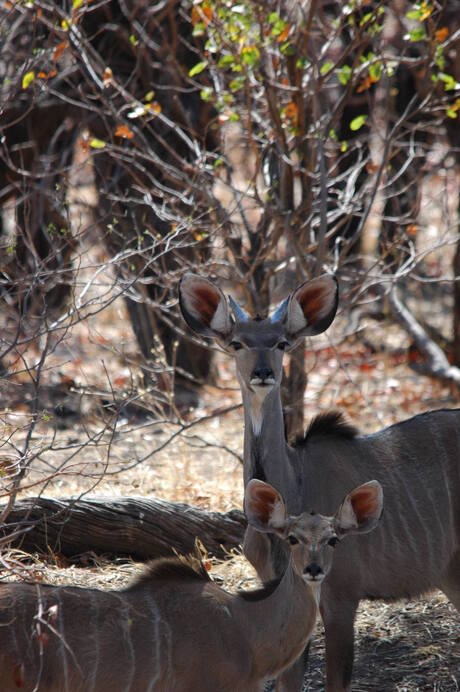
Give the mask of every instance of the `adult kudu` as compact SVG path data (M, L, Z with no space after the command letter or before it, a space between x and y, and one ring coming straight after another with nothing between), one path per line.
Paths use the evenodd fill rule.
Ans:
M125 591L106 591L73 587L11 583L0 585L0 690L6 692L22 689L26 692L253 692L263 689L263 683L290 665L304 649L316 622L320 586L332 563L333 545L347 534L370 532L378 523L382 510L382 488L375 480L362 485L346 496L333 517L310 513L287 517L282 496L270 484L254 479L248 483L245 496L245 509L249 523L259 532L276 534L285 545L289 555L287 569L280 580L260 590L230 594L211 581L199 560L171 558L155 561L139 580Z
M290 513L298 513L311 506L326 515L336 506L342 493L372 477L382 484L385 496L386 511L378 530L359 541L352 540L336 549L341 553L322 587L320 609L325 628L327 691L350 690L353 662L355 615L360 599L393 599L415 597L434 588L441 589L460 611L460 410L439 410L419 415L370 435L361 435L337 413L322 414L313 420L302 441L294 446L288 445L285 438L280 392L283 352L297 343L300 338L325 332L334 318L338 303L337 281L331 276L325 275L303 283L266 319L250 318L231 297L229 303L220 289L208 280L193 274L185 274L181 281L179 294L182 313L188 325L200 335L215 338L235 359L244 405L244 482L257 478L270 482L282 493ZM284 548L274 538L257 534L248 526L243 551L264 581L282 573L285 566ZM301 658L282 678L281 688L292 692L301 688L306 661Z

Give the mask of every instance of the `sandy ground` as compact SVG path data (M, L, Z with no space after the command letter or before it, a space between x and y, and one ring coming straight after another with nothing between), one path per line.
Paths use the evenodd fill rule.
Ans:
M101 434L101 412L90 403L83 418L74 417L56 428L52 412L46 413L33 434L30 447L37 455L21 495L35 495L41 486L45 495L60 496L90 494L154 496L223 511L242 506L242 411L232 363L223 355L217 356L221 387L205 389L200 409L184 422L211 413L217 400L221 409L236 407L230 412L204 421L171 440L177 429L148 416L121 415L114 431L111 425ZM334 405L340 407L361 430L370 431L430 408L457 405L450 388L432 379L421 377L408 366L407 354L402 347L404 336L398 329L363 320L359 341L353 337L341 340L346 327L343 322L326 338L315 341L307 355L308 385L304 403L307 418ZM449 692L460 688L460 618L442 594L435 593L417 601L391 604L362 602L356 625L357 651L353 690L397 691L438 690ZM122 302L113 304L110 313L78 325L50 358L49 380L70 378L75 386L110 391L108 383L120 393L130 391L130 373L137 356ZM46 563L36 560L33 572L44 581L116 588L124 586L142 567L134 563L98 561L86 568L68 565L57 556ZM238 555L224 563L213 563L211 573L227 590L256 586L257 578L244 558ZM324 643L320 623L312 646L306 690L324 690ZM24 440L29 417L25 404L3 416L4 424L16 429L16 443ZM22 562L23 555L10 555ZM374 349L376 339L381 347Z

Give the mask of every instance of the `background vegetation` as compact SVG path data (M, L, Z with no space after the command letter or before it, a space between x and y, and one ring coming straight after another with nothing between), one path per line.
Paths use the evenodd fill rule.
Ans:
M142 0L5 0L0 7L0 379L2 392L0 472L1 522L7 521L19 497L92 493L132 494L132 488L170 500L185 500L209 510L240 507L241 411L233 372L218 352L186 331L177 310L177 284L184 271L192 270L216 279L253 313L265 314L297 284L324 271L337 274L341 293L339 320L326 339L295 349L287 364L284 388L288 434L295 434L304 424L304 415L338 405L368 431L421 410L457 403L460 369L460 270L458 171L460 144L460 14L457 0L379 2L375 0L287 2ZM4 547L33 524L13 521L0 540ZM1 558L10 570L23 560L13 551Z

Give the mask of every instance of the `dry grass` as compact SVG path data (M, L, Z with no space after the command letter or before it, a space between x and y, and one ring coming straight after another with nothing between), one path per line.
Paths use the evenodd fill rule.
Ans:
M45 485L44 494L54 496L89 494L105 495L153 495L172 501L182 501L209 509L225 511L242 505L243 488L241 464L237 457L242 451L242 413L241 409L196 426L154 455L154 450L164 444L175 430L153 420L134 421L128 418L119 421L115 434L107 432L95 445L79 448L98 427L92 415L56 432L52 421L43 420L33 433L32 448L37 449L55 437L53 448L36 461L22 495L34 495L45 476L54 475ZM364 325L359 339L340 340L347 324L341 319L327 337L316 340L307 357L308 387L304 404L307 418L332 406L342 408L362 430L369 431L430 408L457 405L449 387L428 378L422 378L409 368L403 347L407 337L396 327L381 327L369 320ZM450 692L459 689L460 647L458 614L440 593L415 602L390 604L364 602L360 608L357 623L357 652L353 690L405 691L428 690ZM121 302L117 301L110 309L74 329L53 355L50 371L73 379L76 384L108 389L108 380L121 390L128 379L129 365L136 362L135 343ZM122 562L110 563L90 556L86 567L67 565L58 558L45 563L36 558L31 571L42 581L105 588L123 588L142 567L136 563ZM218 400L221 407L235 405L241 400L232 366L224 356L218 356L221 388L206 389L199 414L208 413ZM211 574L227 589L250 588L258 584L254 571L240 555L226 562L213 564ZM320 627L312 645L307 690L324 690L324 641ZM28 407L21 407L5 416L6 425L17 428L16 442L23 440L28 422ZM68 445L75 445L76 454L69 459ZM21 564L23 555L10 554Z

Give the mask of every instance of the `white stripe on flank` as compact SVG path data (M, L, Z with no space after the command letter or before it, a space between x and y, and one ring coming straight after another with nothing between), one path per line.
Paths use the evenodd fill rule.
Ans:
M135 669L135 653L132 641L130 627L130 607L124 595L114 593L113 595L120 601L119 620L123 635L123 639L127 647L129 659L129 662L124 662L124 668L128 674L125 691L129 692L134 679Z
M56 598L58 602L58 618L60 626L59 625L60 643L60 649L63 665L64 678L65 684L65 688L66 692L69 692L68 679L68 665L67 661L66 650L67 646L65 642L64 619L62 602L61 595L61 590L56 587L55 592Z
M92 615L91 620L93 624L93 644L94 648L93 661L94 659L93 669L91 677L91 686L87 692L92 692L95 688L96 684L100 653L99 638L98 623L99 611L98 598L94 592L90 592L91 611Z
M160 681L162 672L161 665L161 639L160 626L161 619L158 607L153 597L149 593L145 593L145 601L148 606L152 614L152 624L153 628L152 637L152 654L151 665L152 675L150 684L148 688L147 692L151 692L159 679ZM172 684L172 677L170 683Z

